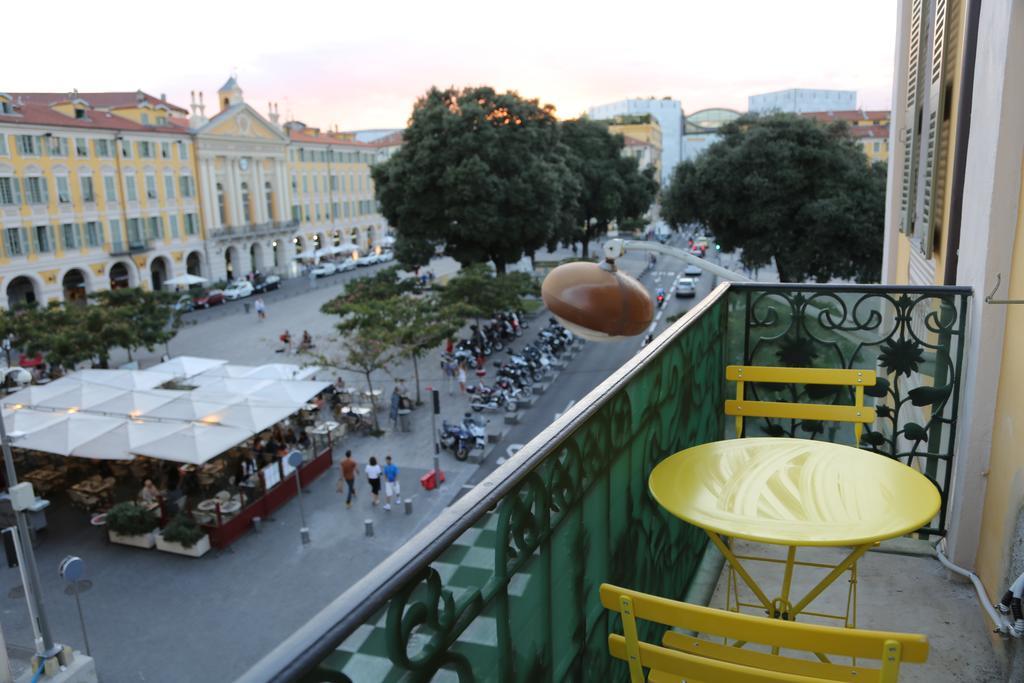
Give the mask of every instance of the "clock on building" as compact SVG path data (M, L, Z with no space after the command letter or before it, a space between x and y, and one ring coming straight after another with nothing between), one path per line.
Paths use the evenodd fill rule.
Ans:
M239 159L239 167L243 172L248 170L249 164L250 161L248 157L243 157Z

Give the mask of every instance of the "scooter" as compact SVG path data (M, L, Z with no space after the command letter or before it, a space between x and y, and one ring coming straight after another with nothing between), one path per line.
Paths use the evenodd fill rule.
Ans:
M439 441L441 446L447 450L451 450L457 460L462 461L467 459L470 451L474 445L474 439L471 433L458 423L450 423L445 419L439 432Z
M461 426L474 438L474 448L484 449L487 443L486 424L486 420L474 418L471 413L465 413Z

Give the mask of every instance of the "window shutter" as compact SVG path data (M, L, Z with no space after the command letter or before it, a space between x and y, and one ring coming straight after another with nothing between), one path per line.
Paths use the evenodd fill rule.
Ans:
M48 181L46 177L40 175L39 181L43 202L43 204L49 204L48 185Z
M81 248L83 244L82 229L82 223L74 223L74 230L75 248Z
M946 47L946 32L948 13L948 0L936 0L934 8L932 47L928 74L929 78L926 105L923 109L921 166L920 195L918 199L917 224L921 229L917 231L919 249L926 258L932 254L936 223L941 215L941 207L936 205L937 189L935 183L937 166L943 161L941 136L944 101L944 83Z
M13 196L13 201L15 205L21 204L21 179L14 175L11 179L11 184Z
M910 30L905 107L905 113L908 125L904 130L904 147L901 186L901 208L899 228L902 233L912 234L915 203L914 191L916 182L916 162L921 130L918 126L918 105L920 86L920 67L923 45L922 39L924 15L923 8L924 0L913 0L911 9Z

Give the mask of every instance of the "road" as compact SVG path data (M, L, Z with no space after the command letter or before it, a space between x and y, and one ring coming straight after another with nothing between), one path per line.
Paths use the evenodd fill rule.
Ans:
M558 414L565 412L571 403L578 402L642 348L642 336L615 342L587 342L576 357L557 375L557 379L530 409L523 412L522 423L513 426L469 480L464 488L463 493L484 479L505 460L510 445L527 443L554 420ZM718 284L715 277L706 273L698 278L696 297L678 299L670 294L664 306L656 312L655 337L668 327L667 320L688 310L710 292ZM653 296L657 288L663 286L668 292L677 275L681 274L685 263L660 256L657 266L639 278ZM727 268L731 259L711 251L708 256ZM669 243L678 247L683 238L677 237ZM546 325L546 317L540 317L535 324Z

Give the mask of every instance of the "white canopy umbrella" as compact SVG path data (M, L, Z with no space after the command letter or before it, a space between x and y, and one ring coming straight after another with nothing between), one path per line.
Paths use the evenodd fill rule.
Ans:
M35 404L40 407L70 410L78 410L89 409L96 405L109 401L128 392L124 389L98 384L80 383L76 387Z
M95 413L104 413L130 417L136 417L146 415L157 408L180 398L187 397L190 392L170 390L152 390L150 391L130 391L109 400L90 407L89 411Z
M230 403L224 402L205 401L189 396L185 396L151 410L145 417L171 419L186 421L200 421L224 409ZM236 397L234 403L241 399Z
M165 280L163 284L173 286L199 284L207 282L207 279L199 276L188 273L176 277Z
M85 369L71 376L85 382L105 385L130 390L148 390L166 383L169 379L165 373L137 370L105 369Z
M318 259L332 254L333 253L330 247L326 247L315 250L314 257Z
M82 384L72 376L68 376L44 385L33 385L2 398L2 404L6 406L21 405L26 406L37 405L47 400L68 392Z
M287 400L296 403L300 402L305 403L331 385L327 382L313 381L278 381L251 394L252 397L274 400Z
M393 236L387 235L380 240L380 243L385 246L390 246L394 244L396 240Z
M223 360L188 356L180 356L152 367L147 371L168 374L178 378L190 378L216 367L227 364L227 361Z
M99 459L116 459L131 460L135 458L134 449L152 441L165 437L181 429L183 425L179 422L169 422L134 420L124 421L117 427L77 446L70 453L75 456Z
M219 394L234 395L240 397L252 395L259 390L267 387L272 384L271 380L252 378L220 378L215 380L203 383L191 392L191 396L200 400L206 395Z
M246 376L248 378L257 379L280 380L303 380L313 376L317 372L321 369L319 366L301 366L292 364L276 363L271 363L252 368Z
M315 256L315 252L311 250L306 250L302 252L295 255L294 259L313 259Z
M43 428L29 433L17 441L18 447L64 455L70 455L75 448L116 428L124 423L124 418L102 416L84 413L64 414L63 418ZM119 456L112 457L99 454L93 457L101 459L124 459Z
M248 366L232 364L229 363L212 368L192 378L192 383L214 381L215 379L228 378L243 378L248 376L254 370L253 366Z
M343 253L348 254L355 250L358 250L359 246L351 242L347 242L342 244L331 247L332 253L336 254Z
M271 403L255 399L250 399L226 407L222 410L207 416L203 421L209 424L220 424L247 430L250 434L255 434L276 424L287 418L298 410L299 406L295 404L283 404Z
M23 434L27 434L47 427L66 418L67 414L63 412L37 411L26 408L15 409L6 408L3 415L4 426L9 435L13 438L19 438Z
M216 424L189 423L168 435L141 445L132 450L136 454L166 460L201 465L232 447L249 439L252 435L247 431L239 428Z

